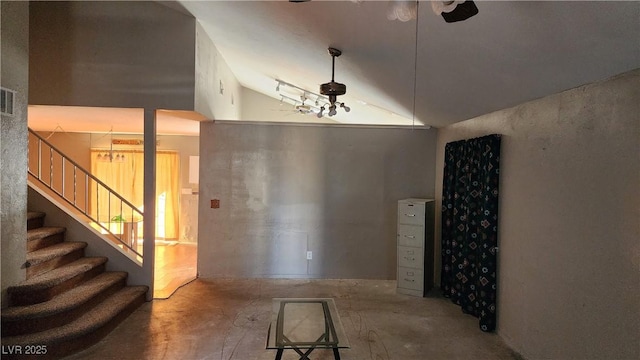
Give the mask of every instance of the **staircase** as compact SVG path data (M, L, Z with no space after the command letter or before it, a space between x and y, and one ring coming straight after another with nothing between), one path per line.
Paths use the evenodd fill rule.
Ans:
M2 359L36 358L41 359L51 358L56 359L84 349L97 342L144 302L148 286L126 286L127 272L105 272L107 257L84 257L84 250L87 244L82 242L65 241L65 229L60 227L43 227L45 213L29 212L27 223L27 280L17 285L8 288L10 307L3 309L1 315ZM39 354L33 355L25 354L30 350L34 352L39 350Z

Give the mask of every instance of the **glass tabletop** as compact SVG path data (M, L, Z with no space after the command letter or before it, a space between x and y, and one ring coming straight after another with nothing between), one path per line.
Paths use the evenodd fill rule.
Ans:
M329 298L274 298L272 302L272 313L267 342L267 349L280 349L295 348L299 349L320 348L349 348L349 344L333 299Z

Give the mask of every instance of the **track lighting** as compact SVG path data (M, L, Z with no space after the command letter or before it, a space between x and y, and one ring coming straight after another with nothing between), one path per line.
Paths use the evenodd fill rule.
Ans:
M276 90L281 98L280 100L280 104L291 103L299 110L298 108L306 107L302 113L314 113L319 119L326 115L333 116L337 114L337 106L339 105L345 112L349 112L351 109L343 103L337 101L337 96L341 93L331 93L327 96L318 94L307 90L279 79L275 79L276 83ZM307 100L312 101L316 107L304 104ZM284 87L288 89L283 93L278 92ZM335 57L338 50L334 50L333 54L329 53ZM334 82L333 84L345 86ZM327 114L326 110L330 110Z

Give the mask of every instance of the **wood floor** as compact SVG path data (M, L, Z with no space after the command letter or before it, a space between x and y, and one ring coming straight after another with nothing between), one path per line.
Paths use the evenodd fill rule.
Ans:
M165 299L172 295L179 287L195 279L197 275L197 244L172 242L164 244L156 244L155 255L154 299Z

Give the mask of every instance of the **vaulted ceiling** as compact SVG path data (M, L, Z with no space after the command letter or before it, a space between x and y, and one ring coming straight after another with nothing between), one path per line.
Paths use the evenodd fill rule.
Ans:
M318 93L319 85L331 80L331 59L326 50L331 46L344 52L336 61L335 80L347 85L347 94L338 98L353 108L349 114L340 114L335 118L347 122L376 122L376 117L381 116L403 125L413 123L441 127L608 77L640 67L640 2L632 1L476 1L479 13L463 22L447 23L433 11L429 1L419 1L417 20L405 22L388 20L387 15L394 1L312 1L300 3L280 1L180 1L181 5L198 20L212 40L242 86L279 100L275 78Z

